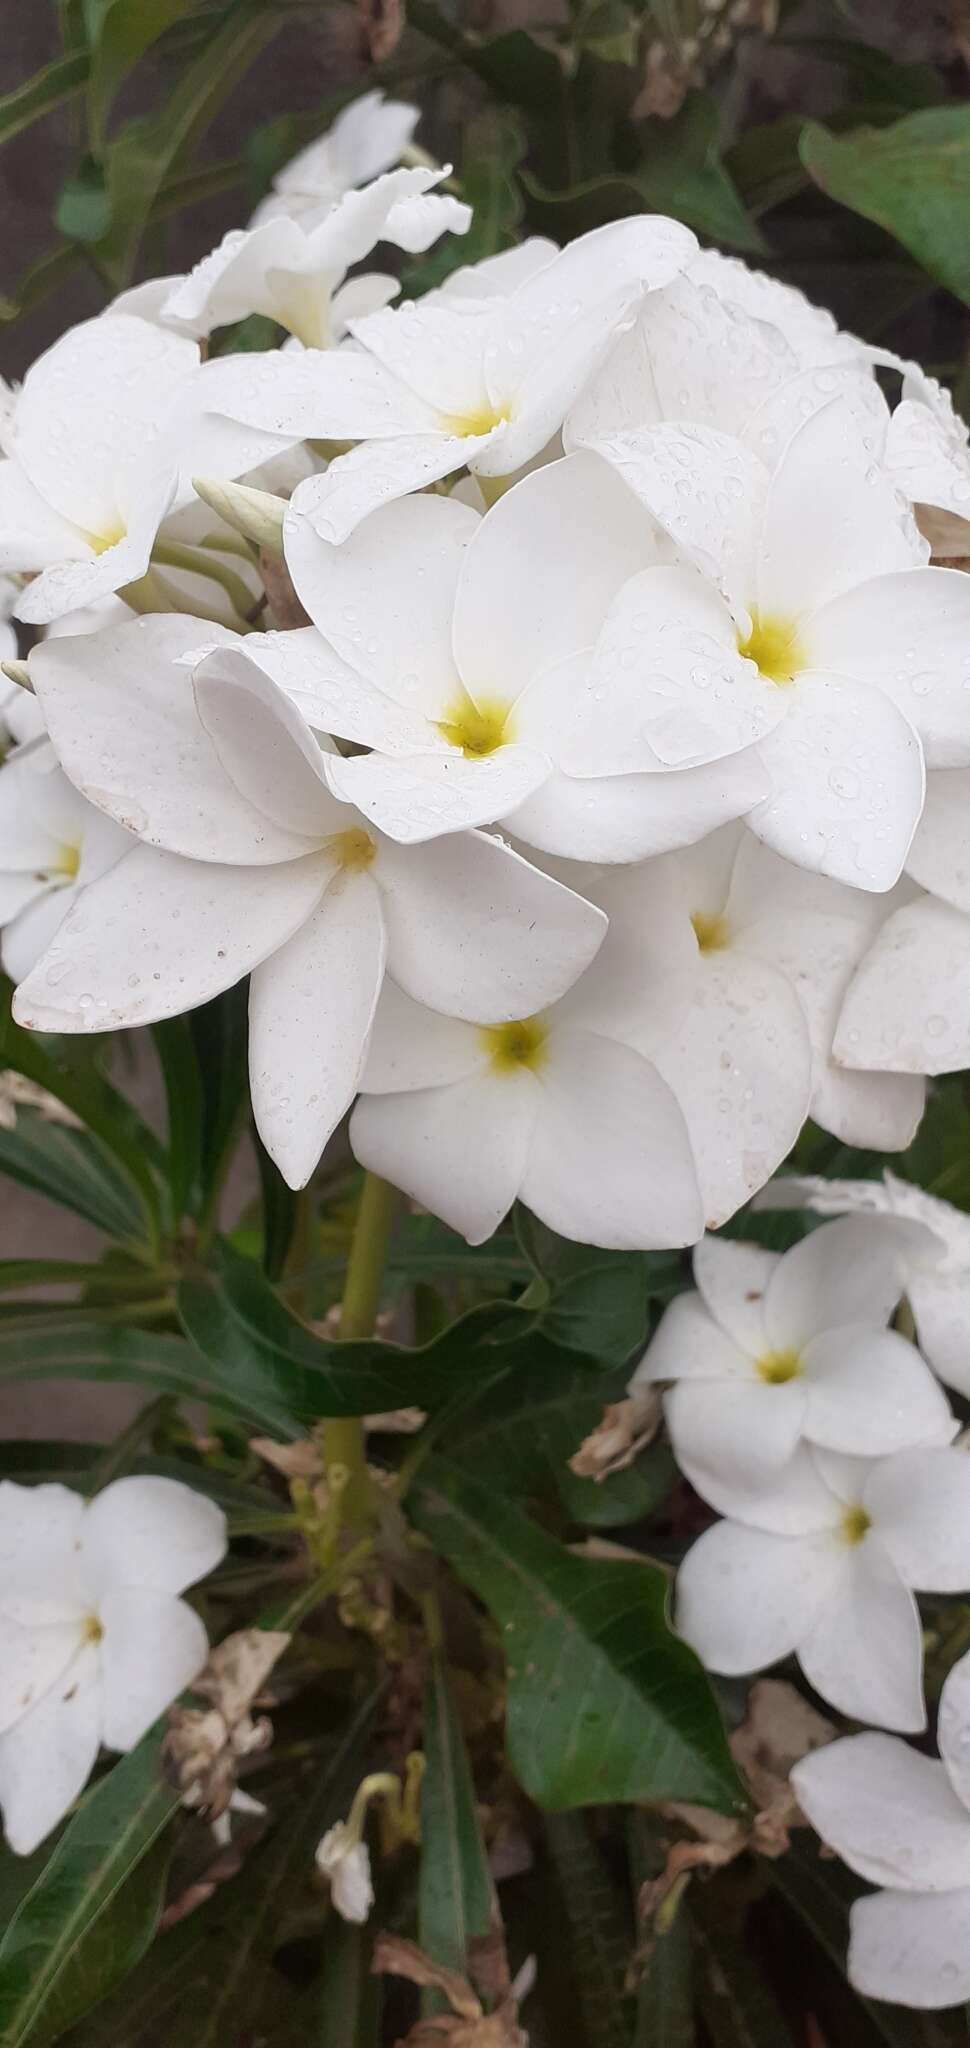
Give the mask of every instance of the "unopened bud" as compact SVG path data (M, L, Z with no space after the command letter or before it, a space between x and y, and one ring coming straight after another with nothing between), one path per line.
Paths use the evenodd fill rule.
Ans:
M34 691L27 664L14 660L0 662L0 668L10 681L33 695Z
M236 483L194 478L193 487L197 495L214 512L237 532L255 545L278 555L282 555L282 528L288 501L271 493Z

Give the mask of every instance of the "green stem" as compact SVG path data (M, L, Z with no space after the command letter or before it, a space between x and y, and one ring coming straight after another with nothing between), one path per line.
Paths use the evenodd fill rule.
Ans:
M157 539L152 551L152 562L161 566L184 570L206 578L221 586L235 610L246 623L251 624L258 601L240 576L206 549L179 542Z
M366 1173L359 1203L348 1260L340 1314L339 1335L341 1340L359 1340L372 1336L377 1317L386 1251L398 1199L397 1190L374 1174ZM343 1517L351 1524L366 1512L370 1486L367 1472L363 1423L359 1417L341 1417L325 1420L321 1431L324 1467L343 1466L347 1476L342 1496Z

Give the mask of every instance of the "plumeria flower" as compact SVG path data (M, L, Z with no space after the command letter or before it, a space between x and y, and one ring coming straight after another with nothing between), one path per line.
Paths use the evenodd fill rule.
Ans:
M370 747L372 752L328 760L329 785L394 838L407 842L501 820L520 841L556 854L624 862L676 844L751 807L768 785L754 749L710 768L669 775L655 762L655 773L578 781L556 767L573 703L584 685L594 644L621 586L662 546L649 516L598 456L579 455L544 466L513 487L483 520L466 505L436 496L416 496L374 512L340 548L320 540L307 518L292 508L284 521L285 557L299 597L325 639L301 632L264 636L258 656L314 726ZM607 726L611 715L608 695L600 708Z
M0 1486L0 1798L9 1846L18 1854L30 1854L70 1808L88 1779L101 1745L127 1752L204 1666L209 1647L201 1620L179 1595L218 1565L227 1548L225 1516L214 1503L176 1480L132 1476L111 1483L90 1502L57 1482L25 1487L5 1480Z
M879 930L846 991L835 1039L835 1057L849 1069L863 1065L886 1073L935 1075L965 1068L970 1059L970 769L953 767L928 776L925 809L907 860L907 873L927 891L900 905ZM964 688L970 688L970 650L964 656ZM970 582L961 571L944 572Z
M108 315L71 329L32 365L25 380L0 469L0 568L32 576L17 605L17 616L30 623L44 623L139 582L147 570L161 523L172 510L192 497L190 476L179 465L189 460L201 473L235 478L283 446L280 438L237 427L220 415L208 412L206 375L195 342L128 315Z
M0 768L0 953L4 971L16 982L28 974L51 943L82 889L107 873L132 845L131 835L84 798L61 771L53 748L42 738L30 745L22 744ZM16 703L3 716L16 720L23 702L37 715L36 700L15 686Z
M658 1033L670 994L653 978L649 943L632 959L611 930L599 961L559 1003L500 1026L432 1014L386 983L349 1134L358 1161L391 1181L475 1244L491 1236L517 1196L554 1230L578 1241L614 1247L662 1247L691 1243L701 1230L703 1213L687 1127L678 1103L651 1061L623 1039L625 1012L653 1005Z
M906 1339L885 1325L903 1290L907 1248L921 1228L902 1221L855 1217L831 1223L813 1232L782 1256L753 1245L707 1236L693 1251L697 1292L681 1294L668 1307L634 1377L633 1386L670 1382L664 1408L676 1456L700 1491L725 1512L759 1486L781 1484L786 1466L803 1441L840 1453L874 1456L917 1444L948 1443L955 1429L947 1401L919 1353Z
M584 711L577 709L561 764L570 772L589 776L636 767L644 752L683 768L758 742L773 794L749 815L751 830L790 860L860 887L886 891L898 878L922 809L924 785L920 740L930 766L965 766L970 746L965 687L970 671L970 582L958 572L926 565L928 552L907 506L869 453L843 400L835 399L794 432L772 473L738 441L692 425L615 437L596 444L675 539L685 567L648 569L625 585L598 649ZM607 732L598 723L597 702L608 689L613 713Z
M947 545L933 551L962 556L970 553L970 430L956 412L949 392L915 362L905 361L885 351L873 351L874 360L902 371L902 392L888 424L882 461L899 489L920 509L920 526L932 541L946 533ZM943 526L933 520L933 512L950 515Z
M339 543L375 507L468 467L481 481L512 476L544 449L643 294L667 284L689 261L697 246L690 231L665 217L644 216L609 224L572 242L508 293L480 299L407 302L349 322L355 347L223 360L218 366L219 405L232 418L294 439L325 438L361 442L294 493L294 503L324 539Z
M275 218L249 230L234 230L181 281L175 280L161 314L201 335L257 312L271 318L308 347L325 350L345 338L349 321L385 306L401 290L397 278L377 273L358 275L348 282L346 273L382 240L414 253L425 251L442 232L466 233L472 210L457 199L431 191L448 173L444 170L395 170L338 200L320 222L307 229L300 219Z
M923 1755L897 1739L874 1732L847 1737L803 1758L791 1772L791 1783L802 1810L823 1839L857 1875L881 1889L854 1902L850 1911L849 1980L862 1995L920 2009L937 2009L964 2003L970 1994L970 1654L953 1666L942 1688L937 1732L940 1760Z
M273 190L253 214L252 227L267 219L299 218L305 227L314 226L343 194L374 179L397 164L411 140L419 118L419 110L405 102L386 99L382 91L376 90L360 95L341 111L328 130L289 160L273 179Z
M857 1214L902 1218L923 1227L914 1234L905 1259L905 1293L913 1315L918 1342L931 1367L945 1383L970 1397L970 1215L887 1171L880 1180L831 1180L816 1176L784 1175L769 1183L756 1200L758 1209L804 1207L824 1215Z
M557 998L589 962L606 930L603 914L494 839L471 833L438 846L399 848L327 789L324 746L230 632L207 629L214 646L194 675L185 661L198 647L199 622L171 616L141 619L100 636L94 665L90 639L50 641L34 651L29 665L59 757L74 786L141 842L84 894L14 999L19 1021L34 1029L82 1031L140 1024L192 1009L250 973L250 1072L254 1113L265 1144L292 1185L303 1185L356 1090L385 969L418 1000L498 1025Z
M922 1684L922 1628L914 1591L952 1593L970 1588L970 1458L961 1448L941 1445L906 1449L881 1458L852 1458L802 1447L770 1489L737 1497L732 1518L715 1524L692 1546L678 1574L676 1627L712 1670L727 1674L753 1673L794 1653L812 1687L846 1716L906 1732L918 1732L926 1723Z

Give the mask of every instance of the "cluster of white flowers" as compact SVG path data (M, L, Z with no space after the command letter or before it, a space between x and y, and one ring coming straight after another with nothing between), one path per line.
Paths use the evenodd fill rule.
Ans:
M286 170L249 229L232 233L188 275L139 286L41 356L4 412L0 469L0 559L19 619L44 631L27 664L35 702L6 713L15 745L0 773L0 914L19 1021L45 1031L104 1030L172 1016L251 976L251 1095L263 1141L291 1185L304 1184L347 1108L356 1155L476 1241L488 1237L517 1194L564 1235L612 1246L689 1245L765 1185L809 1114L844 1141L893 1151L911 1140L929 1074L970 1062L970 805L970 580L931 561L925 531L970 531L970 452L943 392L914 367L876 356L792 290L698 246L688 229L658 216L622 220L560 249L541 238L462 269L415 302L395 303L396 279L366 265L377 243L418 254L470 222L433 167L390 168L407 149L415 112L368 95ZM281 347L208 357L205 336L255 312L285 331Z
M7 1481L0 1482L0 1801L8 1844L18 1854L30 1854L69 1810L87 1782L101 1747L128 1752L204 1666L208 1651L207 1634L196 1612L178 1595L213 1569L226 1552L226 1518L214 1503L176 1480L133 1476L112 1482L90 1502L58 1482L27 1487Z
M633 1378L631 1394L663 1383L666 1422L678 1461L698 1493L723 1516L692 1544L678 1575L677 1627L716 1673L749 1674L794 1654L815 1691L849 1718L912 1734L925 1729L922 1625L915 1593L970 1593L970 1456L936 1376L967 1392L970 1301L967 1254L970 1218L889 1176L885 1183L790 1178L767 1188L758 1206L807 1205L823 1213L853 1211L814 1230L783 1256L742 1241L706 1237L693 1252L697 1290L672 1302ZM970 1657L947 1678L940 1709L939 1740L945 1768L881 1733L853 1736L806 1758L792 1774L797 1798L823 1837L859 1874L891 1889L853 1907L849 1975L863 1993L918 2006L945 2006L970 1996L967 1938L970 1933ZM927 1357L887 1322L904 1294L918 1324Z

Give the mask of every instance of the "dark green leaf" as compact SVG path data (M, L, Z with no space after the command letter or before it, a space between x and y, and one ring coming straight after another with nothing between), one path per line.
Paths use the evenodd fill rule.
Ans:
M423 1742L426 1764L421 1795L421 1854L418 1899L418 1929L420 1946L435 1962L469 1977L471 1943L488 1935L494 1914L493 1890L477 1816L474 1787L462 1733L451 1695L444 1657L435 1650L430 1661L425 1690ZM431 2009L446 2010L443 2004Z
M683 1262L676 1255L602 1250L564 1240L519 1205L516 1214L516 1229L522 1248L538 1278L544 1283L548 1298L541 1308L541 1329L552 1342L608 1364L624 1365L645 1346L649 1327L649 1301L665 1301L684 1284Z
M89 155L83 157L67 178L59 193L54 213L55 224L61 233L71 240L87 245L97 243L107 232L111 218L111 203L106 188L103 167L98 160Z
M510 1761L526 1791L541 1805L557 1810L593 1802L686 1799L729 1811L744 1807L744 1800L709 1686L697 1658L670 1632L666 1618L667 1579L655 1566L581 1557L563 1548L493 1490L443 1460L432 1459L421 1471L409 1496L409 1507L419 1527L492 1611L508 1657L507 1741Z
M89 60L86 52L78 51L62 57L38 72L22 85L0 99L0 141L6 141L60 104L76 95L83 89L88 76Z
M765 1978L744 1944L744 1930L738 1916L724 1916L722 1904L702 1888L695 1889L689 1902L700 1969L699 2004L713 2048L792 2048L792 2037Z
M194 1214L200 1174L201 1131L204 1113L202 1083L191 1032L186 1017L175 1017L152 1024L152 1034L164 1081L168 1124L168 1179L171 1192L172 1219L175 1224L186 1214Z
M101 1998L139 1960L154 1932L161 1906L167 1860L166 1845L159 1840L178 1805L178 1796L161 1778L158 1732L152 1730L131 1754L117 1763L86 1797L37 1880L13 1916L0 1943L0 2040L5 2048L17 2048L28 2040L33 2048L53 2040Z
M68 1207L117 1241L139 1240L144 1234L145 1218L137 1193L100 1141L89 1132L47 1121L37 1109L19 1108L14 1129L0 1129L0 1172L60 1205Z
M265 1427L293 1436L320 1417L367 1414L409 1404L430 1407L454 1394L458 1375L511 1364L515 1340L532 1326L530 1314L507 1303L487 1304L466 1314L429 1344L411 1348L376 1340L341 1342L319 1337L278 1298L255 1263L222 1247L216 1271L186 1279L179 1292L179 1314L187 1334L209 1363L213 1385L222 1388L223 1399L262 1419Z
M189 11L196 0L88 0L86 12L92 56L88 93L89 124L94 146L99 148L103 137L105 120L112 101L126 76L144 52L171 26Z
M370 1971L374 1937L368 1928L350 1925L334 1918L329 1924L324 1948L322 1976L313 1996L315 2028L312 2036L305 2026L294 2038L294 2048L307 2048L312 2039L313 2048L380 2048L381 2030L382 1980Z
M970 304L970 241L965 233L970 204L970 104L923 109L881 129L864 128L839 138L817 123L807 124L800 143L802 159L815 182L832 198L889 231L935 279Z
M298 1210L298 1196L285 1181L264 1147L254 1126L253 1143L259 1172L262 1198L263 1241L263 1267L269 1281L277 1281L281 1278L294 1233Z
M569 1925L573 1961L589 2048L629 2048L632 2016L630 2002L624 1987L630 1952L631 1925L583 1813L562 1813L547 1817L545 1834Z
M88 1381L133 1383L194 1400L208 1400L223 1413L245 1417L248 1426L270 1427L263 1411L247 1409L244 1399L234 1397L230 1381L217 1378L195 1348L179 1337L124 1326L78 1313L41 1308L28 1315L0 1322L0 1383L71 1376Z
M669 1899L641 1936L638 1953L640 1972L637 1992L635 2029L631 2048L697 2048L694 2015L695 1972L691 1922L683 1900ZM666 1855L658 1839L658 1823L654 1817L638 1810L630 1815L629 1836L634 1898L638 1898L642 1885L660 1875Z
M82 1288L102 1271L92 1262L37 1258L20 1259L0 1260L0 1293L30 1289L35 1287L69 1285Z
M204 1196L210 1201L215 1200L248 1103L247 1057L247 988L243 983L191 1013L188 1022L202 1083L203 1113L201 1136L201 1177Z

